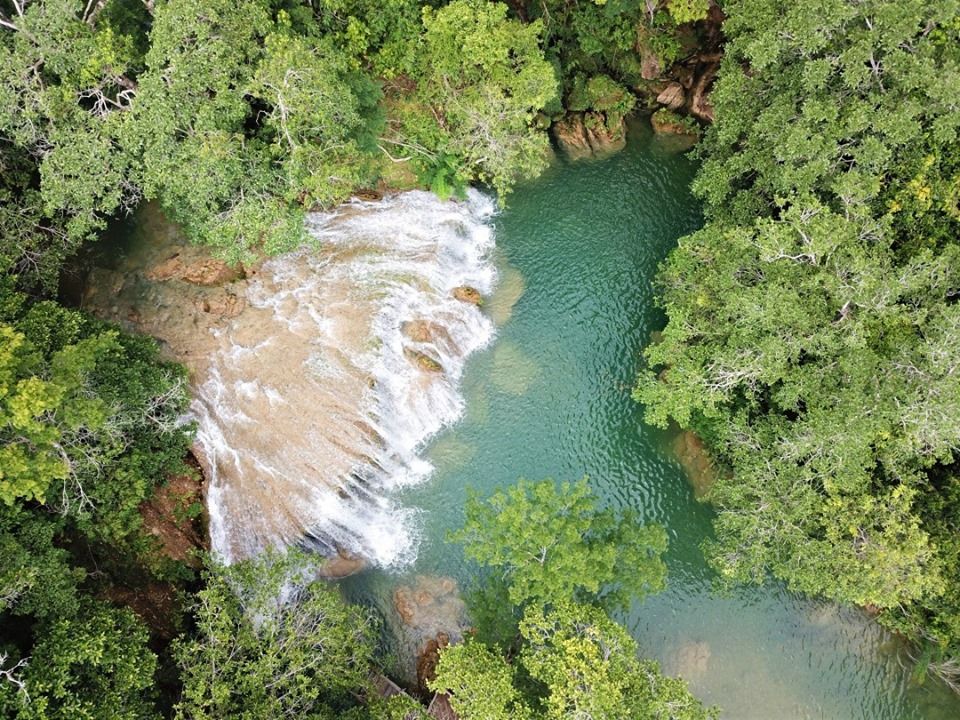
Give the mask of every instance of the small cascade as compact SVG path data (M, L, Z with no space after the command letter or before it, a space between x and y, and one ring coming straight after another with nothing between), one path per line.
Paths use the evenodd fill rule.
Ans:
M442 202L430 193L410 192L373 202L354 201L328 214L311 214L307 227L315 242L311 247L267 261L246 287L245 311L209 331L212 349L193 363L196 396L191 409L198 422L197 453L209 481L208 503L212 549L228 563L250 556L267 547L307 543L326 553L349 551L385 568L411 561L416 547L416 518L392 498L392 490L425 480L432 468L418 453L426 440L464 411L457 385L468 355L490 342L494 325L475 305L453 297L457 288L470 287L487 296L497 278L491 258L493 201L473 190L464 203Z

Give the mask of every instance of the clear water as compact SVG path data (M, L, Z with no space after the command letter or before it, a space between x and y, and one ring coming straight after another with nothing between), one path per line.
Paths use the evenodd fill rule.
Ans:
M666 671L684 676L700 699L721 706L724 718L875 720L960 718L960 700L936 683L913 684L903 646L858 610L798 597L775 584L742 589L724 598L712 592L713 577L698 548L710 531L711 509L697 502L681 469L669 451L671 435L646 427L630 392L639 363L639 351L664 320L654 305L651 281L657 267L680 236L699 225L698 207L686 190L695 168L686 158L638 126L625 152L602 161L570 163L559 160L541 179L518 190L495 221L501 289L486 309L500 324L496 341L469 361L462 380L467 412L459 423L435 437L425 453L436 469L430 481L402 492L401 503L418 510L422 538L416 565L403 574L371 571L346 582L349 594L388 606L393 588L418 573L452 575L466 586L474 571L458 547L444 541L449 530L459 527L468 486L487 494L522 477L572 479L587 475L606 503L636 509L647 521L663 523L670 535L668 588L636 605L624 620L649 656L659 659Z

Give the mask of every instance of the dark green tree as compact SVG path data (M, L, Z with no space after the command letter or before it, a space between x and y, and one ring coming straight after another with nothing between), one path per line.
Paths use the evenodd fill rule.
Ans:
M726 4L728 45L714 99L718 121L706 135L695 190L705 201L706 227L681 241L659 274L660 302L670 317L661 342L645 351L651 368L642 374L635 396L647 406L647 421L664 426L670 418L701 433L731 472L720 476L710 496L719 512L708 554L724 578L762 582L770 571L796 589L885 610L883 620L919 638L934 638L941 654L959 651L953 589L957 573L954 525L960 398L957 289L960 285L960 215L956 192L960 178L960 117L956 102L960 88L960 8L955 1L827 3L816 12L776 0L741 0Z

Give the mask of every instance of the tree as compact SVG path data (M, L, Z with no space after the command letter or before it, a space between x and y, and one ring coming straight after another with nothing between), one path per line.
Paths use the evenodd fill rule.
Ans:
M776 0L742 0L725 5L728 45L713 99L718 121L707 133L694 190L705 200L706 227L681 241L659 275L660 301L669 318L662 342L645 350L649 368L642 373L635 396L647 406L647 420L664 426L670 418L701 433L730 472L719 477L709 497L717 505L716 540L707 543L707 553L724 578L762 582L770 571L796 589L884 610L884 621L959 652L955 621L939 617L958 571L947 518L956 515L956 460L960 442L960 380L956 372L960 312L955 302L960 254L955 188L960 181L958 7L954 1L833 3L815 14Z
M374 110L380 95L374 83L351 68L350 58L330 41L317 36L314 20L308 13L277 10L267 0L245 0L239 4L222 0L173 0L156 8L147 56L127 143L141 158L141 182L147 197L159 199L168 215L182 224L192 239L217 247L228 260L247 260L259 252L271 253L291 249L303 241L303 213L315 205L328 207L347 198L354 188L372 177L369 163L378 118Z
M523 615L518 625L508 627L515 634L504 642L488 642L498 634L484 630L460 645L443 648L431 689L449 694L452 707L463 720L496 720L500 718L544 718L558 720L573 717L601 719L702 720L716 716L689 694L683 681L664 678L655 662L638 659L638 647L625 629L609 618L602 604L621 604L662 586L665 571L658 555L666 549L666 538L662 528L637 526L634 518L597 510L585 480L558 486L551 481L528 483L521 480L516 487L495 493L486 504L473 497L468 501L466 527L454 537L464 541L466 553L483 564L502 571L505 586L501 603ZM619 578L631 578L618 587L613 585Z
M184 684L182 699L176 710L176 717L197 720L205 718L326 717L357 704L352 694L366 688L374 644L374 628L364 610L344 603L336 589L314 579L316 569L306 556L294 553L284 558L270 554L229 567L213 566L206 576L206 587L197 594L194 608L196 635L180 638L175 652Z
M141 720L160 717L153 707L153 691L156 657L147 647L147 632L129 610L111 608L98 603L89 603L78 616L55 620L40 635L22 672L23 689L19 690L7 684L0 686L0 710L6 706L17 720Z
M155 342L122 334L75 311L44 301L28 305L24 296L0 286L0 393L0 501L9 506L35 500L68 517L89 537L112 541L128 536L139 526L138 506L167 473L180 468L191 436L191 427L178 422L187 405L185 370L159 360Z
M541 23L524 24L507 18L507 5L476 0L455 0L438 11L426 6L423 11L424 34L417 78L419 102L430 109L429 114L416 107L412 118L408 116L405 130L414 142L428 149L422 155L435 180L439 171L442 182L437 188L445 187L444 158L453 158L456 170L455 184L476 180L490 184L503 198L520 178L534 177L546 167L548 148L547 134L535 127L536 115L556 98L557 80L540 47Z
M609 607L626 607L631 600L662 588L666 570L659 556L667 548L666 532L658 525L641 526L633 514L598 509L590 487L584 479L574 483L556 484L550 480L534 483L521 480L513 487L497 492L485 502L473 495L467 501L465 526L451 538L464 544L465 554L483 565L501 570L507 582L509 602L521 607L531 601L546 602L553 598L601 597Z
M14 270L44 283L48 289L54 287L60 263L83 241L91 239L117 210L134 207L140 194L132 179L132 159L121 147L122 130L128 122L136 88L134 74L140 62L141 4L114 3L104 12L105 3L85 3L78 0L25 0L11 3L13 11L0 10L0 198L0 226L6 239L0 252L5 271Z

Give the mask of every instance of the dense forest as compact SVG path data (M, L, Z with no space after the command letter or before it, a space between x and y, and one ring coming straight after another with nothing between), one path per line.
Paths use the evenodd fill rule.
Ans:
M317 577L318 557L291 551L224 567L205 554L171 557L144 528L144 515L173 478L193 476L187 371L162 357L154 340L124 332L76 310L62 285L113 222L149 201L229 263L246 263L302 245L306 213L335 206L357 192L422 187L448 198L480 183L509 205L512 192L547 168L553 143L615 149L630 113L654 111L654 123L702 139L694 152L702 164L693 188L706 212L703 229L682 239L660 271L657 293L668 320L634 391L651 423L692 429L706 442L718 472L707 499L716 507L715 536L704 549L724 582L763 582L772 575L800 591L866 607L916 645L918 666L960 686L960 474L960 245L960 4L954 0L837 0L810 7L773 0L438 1L392 0L0 0L0 619L0 716L15 718L404 718L423 711L414 699L378 697L370 677L383 658L377 618ZM461 718L706 718L716 715L648 659L616 618L629 601L664 587L664 529L603 508L585 483L523 482L467 505L465 527L452 538L484 572L468 597L477 632L468 642L442 650L430 690L447 693ZM186 494L165 506L176 522L203 534L200 498Z

